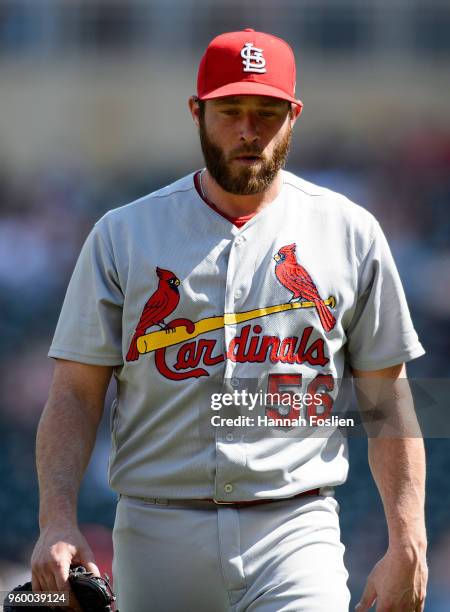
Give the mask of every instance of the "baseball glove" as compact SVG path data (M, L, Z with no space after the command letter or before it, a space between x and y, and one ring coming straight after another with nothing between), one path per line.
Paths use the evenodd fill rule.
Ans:
M111 588L109 577L105 574L103 578L98 577L81 566L71 567L69 571L69 581L71 589L78 601L83 612L120 612L115 608L114 603L116 598ZM11 598L11 594L22 592L32 592L32 585L30 581L22 585L20 585L13 589L4 600L4 612L21 612L26 609L27 612L51 612L55 610L68 610L68 607L61 607L53 605L52 607L39 605L40 606L27 605L25 609L23 605L15 605Z

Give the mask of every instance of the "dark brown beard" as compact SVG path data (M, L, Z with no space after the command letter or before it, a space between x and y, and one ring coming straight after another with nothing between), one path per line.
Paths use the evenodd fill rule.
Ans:
M243 167L239 174L233 173L230 167L230 162L225 157L221 148L212 141L207 133L204 117L200 117L199 124L199 130L201 146L206 166L209 172L222 189L236 195L250 195L263 192L270 186L279 170L284 167L288 155L292 133L292 128L288 131L281 142L276 146L270 160L265 157L260 149L254 146L243 146L233 152L231 156L248 155L255 155L262 156L258 167Z

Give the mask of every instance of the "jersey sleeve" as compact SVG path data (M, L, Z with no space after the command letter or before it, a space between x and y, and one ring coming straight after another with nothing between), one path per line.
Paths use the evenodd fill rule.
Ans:
M69 283L51 346L48 355L54 357L96 365L119 365L123 364L122 349L122 322L123 296L111 251L98 222L94 227L84 243Z
M353 316L347 330L347 359L351 366L360 370L373 370L382 369L414 359L425 353L413 326L401 281L387 241L378 222L374 221L372 242L368 252L359 269L358 296Z

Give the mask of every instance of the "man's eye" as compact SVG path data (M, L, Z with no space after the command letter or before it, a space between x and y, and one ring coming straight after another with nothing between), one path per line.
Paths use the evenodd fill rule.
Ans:
M261 111L260 114L263 117L275 117L276 115L276 113L271 111Z
M239 112L235 109L225 109L221 112L224 114L230 116L239 114L237 113Z

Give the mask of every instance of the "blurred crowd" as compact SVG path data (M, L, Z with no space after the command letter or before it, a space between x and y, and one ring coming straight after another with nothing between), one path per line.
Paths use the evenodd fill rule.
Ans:
M155 176L145 168L98 174L90 173L81 165L37 169L32 176L0 175L0 424L2 436L0 447L0 590L8 588L29 575L29 559L37 531L37 486L34 462L35 427L47 397L52 365L46 356L68 281L81 245L95 221L107 210L126 203L178 177ZM387 142L383 151L342 134L331 135L307 151L294 148L288 169L308 179L341 192L375 213L387 235L403 281L416 328L428 354L410 365L409 376L443 378L450 376L450 239L450 135L428 125L398 142ZM352 439L350 480L337 492L342 511L342 530L352 591L357 598L369 569L382 553L386 540L382 509L365 460L366 441ZM432 575L428 610L435 612L447 611L449 599L450 533L447 520L450 503L448 440L426 439L429 469L428 490L428 521ZM80 521L103 570L111 573L111 530L116 502L106 483L107 458L109 447L107 409L80 500Z

